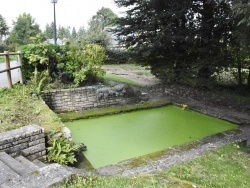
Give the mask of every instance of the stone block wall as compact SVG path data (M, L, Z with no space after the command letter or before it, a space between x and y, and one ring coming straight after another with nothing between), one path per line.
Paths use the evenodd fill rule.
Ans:
M59 113L62 112L79 111L83 111L87 109L105 107L115 105L120 105L132 103L139 101L140 96L139 92L132 89L131 87L122 84L113 87L95 86L91 86L72 89L66 89L58 90L46 91L42 93L42 97L46 104L54 111Z
M44 132L43 128L40 127L36 125L31 125L29 126L25 126L18 129L17 129L2 133L0 133L0 152L4 151L13 157L15 157L19 155L23 155L25 157L30 160L39 159L45 158L46 154L45 145L45 139Z

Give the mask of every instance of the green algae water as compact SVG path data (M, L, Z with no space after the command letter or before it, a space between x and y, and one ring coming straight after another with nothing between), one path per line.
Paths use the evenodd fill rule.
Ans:
M88 149L84 153L85 157L89 160L93 167L97 168L112 164L115 164L121 161L140 156L163 150L173 146L184 144L204 137L236 128L237 126L234 124L189 110L184 110L178 107L170 105L163 107L137 111L134 112L105 116L93 119L83 119L65 123L67 127L71 130L74 142L79 143L84 143Z

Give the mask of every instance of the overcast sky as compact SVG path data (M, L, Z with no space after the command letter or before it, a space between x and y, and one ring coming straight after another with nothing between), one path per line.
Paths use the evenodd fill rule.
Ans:
M76 27L76 29L82 26L87 27L88 22L91 18L97 11L103 7L112 9L111 10L115 13L119 15L123 11L120 9L118 9L113 0L58 0L58 3L56 5L56 20L57 26L61 25L62 26ZM7 23L9 27L12 27L12 21L16 21L18 16L24 12L30 14L34 18L36 23L40 25L40 29L44 30L46 24L53 22L54 17L53 16L54 12L53 11L53 5L50 0L0 0L0 14L5 18Z

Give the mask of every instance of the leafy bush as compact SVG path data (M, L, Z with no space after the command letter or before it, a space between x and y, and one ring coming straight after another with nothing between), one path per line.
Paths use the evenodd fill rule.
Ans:
M65 69L69 76L74 79L74 83L77 85L87 81L92 82L90 81L95 81L97 77L104 75L104 71L101 68L104 62L107 57L106 55L103 47L97 44L83 44L83 48L82 50L75 48L71 48L71 49L67 54L68 56L68 60L65 66Z
M51 77L57 77L54 75L58 75L58 72L57 65L60 61L60 64L66 60L66 54L67 48L56 45L45 43L40 43L38 44L30 44L22 46L18 49L22 52L23 70L23 74L25 79L30 79L36 67L39 72L41 72L45 70L48 70Z
M55 137L50 139L48 143L49 145L49 147L47 147L48 153L47 155L49 163L50 162L54 162L65 165L72 164L77 161L75 155L75 153L78 149L77 145L71 142L67 139L62 136L58 136L60 137Z
M20 47L23 57L23 70L24 78L27 80L31 78L35 69L39 72L47 70L49 74L53 81L58 79L62 82L67 81L73 81L76 86L80 85L81 83L90 82L97 80L97 77L104 75L104 72L101 68L104 62L107 57L103 47L99 45L95 44L85 44L81 47L76 47L62 46L44 43L37 44L30 44Z
M2 53L7 50L8 50L8 46L4 43L1 43L0 41L0 53Z

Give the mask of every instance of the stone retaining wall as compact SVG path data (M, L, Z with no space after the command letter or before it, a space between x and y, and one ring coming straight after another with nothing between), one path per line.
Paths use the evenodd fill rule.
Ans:
M0 133L0 152L4 151L13 157L15 157L19 155L22 155L30 160L45 158L46 154L45 145L45 139L44 132L43 128L40 127L36 125L32 125L28 126L25 126L18 129L2 133Z
M91 86L72 89L66 89L58 90L46 91L42 93L42 97L45 102L54 112L59 112L82 111L93 108L98 108L115 105L121 105L126 104L133 103L139 100L141 94L137 91L135 91L130 87L122 84L113 87L97 86Z

